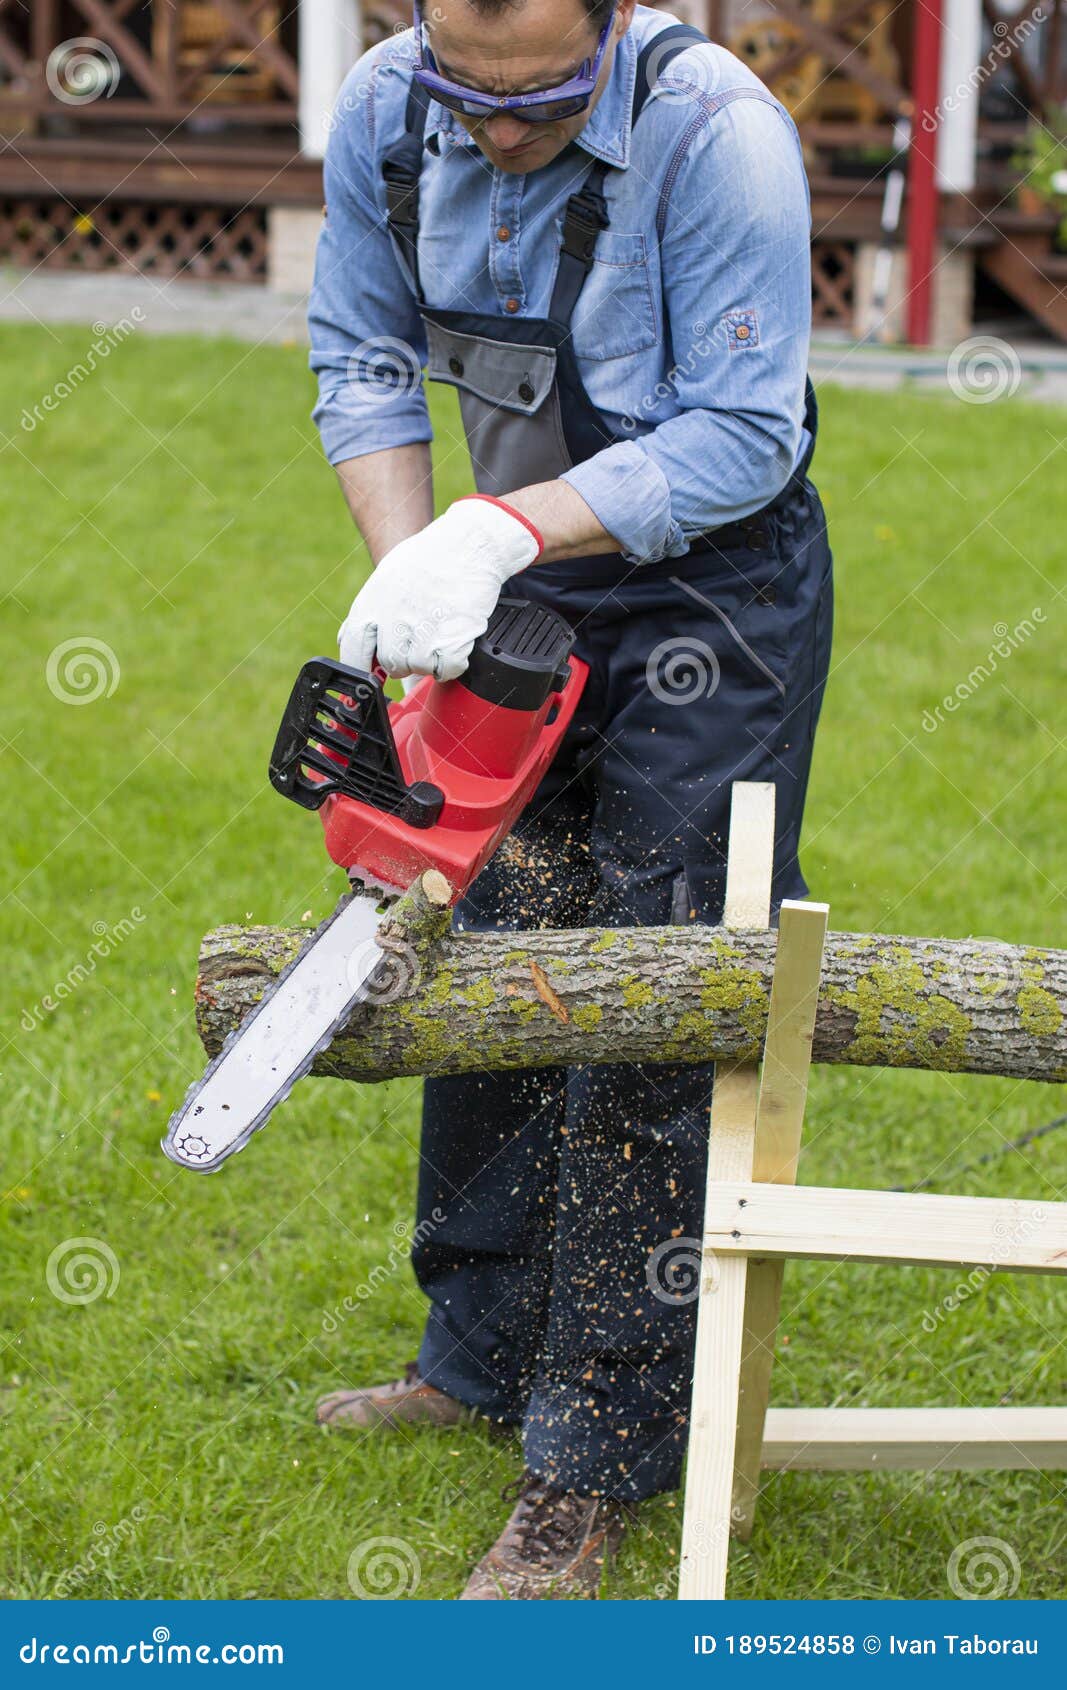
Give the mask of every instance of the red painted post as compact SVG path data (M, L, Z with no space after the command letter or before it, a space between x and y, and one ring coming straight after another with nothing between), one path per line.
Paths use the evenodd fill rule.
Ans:
M914 0L912 64L912 131L908 170L908 270L907 339L914 345L927 345L930 339L933 281L939 210L936 163L942 23L942 0Z

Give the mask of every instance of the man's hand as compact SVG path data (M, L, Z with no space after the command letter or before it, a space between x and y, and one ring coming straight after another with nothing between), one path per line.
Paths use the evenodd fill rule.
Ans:
M536 561L544 548L540 533L527 518L503 503L479 495L456 501L440 518L387 552L355 600L338 636L342 662L369 672L375 658L388 675L430 674L441 680L455 679L464 672L473 644L486 627L506 579Z

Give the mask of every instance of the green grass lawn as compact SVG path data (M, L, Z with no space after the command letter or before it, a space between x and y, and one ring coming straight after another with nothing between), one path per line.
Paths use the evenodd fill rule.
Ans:
M508 1512L497 1493L521 1468L519 1448L476 1430L343 1438L316 1429L311 1406L321 1389L389 1376L416 1350L423 1310L396 1232L412 1215L420 1085L408 1079L374 1089L308 1081L246 1153L205 1181L172 1167L157 1148L168 1115L201 1063L190 1001L199 936L218 922L319 920L340 892L313 821L277 800L264 778L277 717L300 662L327 651L366 564L308 420L312 392L302 349L132 337L31 433L17 421L86 351L89 330L0 330L4 447L3 758L5 776L0 1411L4 1519L0 1593L8 1596L349 1597L348 1558L372 1537L403 1538L421 1567L420 1596L452 1598ZM806 875L836 927L1067 943L1061 887L1064 782L1054 729L1061 718L1067 420L1052 409L827 390L817 468L838 561L837 645L807 816ZM1063 1285L1000 1274L925 1331L956 1276L924 1269L790 1265L773 1399L781 1405L1067 1403ZM733 1549L730 1593L748 1597L946 1597L949 1554L972 1536L1002 1538L1020 1562L1019 1597L1067 1597L1067 1518L1062 1474L778 1475L767 1483L752 1544ZM1067 1185L1067 1130L961 1176L954 1170L1064 1108L1052 1087L950 1076L822 1068L814 1076L803 1177L812 1182L886 1186L937 1176L940 1189L1056 1200ZM681 1499L649 1504L607 1588L617 1598L672 1594ZM118 684L91 703L64 703L47 684L50 653L86 635L114 654ZM48 1287L53 1251L79 1237L102 1241L109 1292L86 1304L60 1300ZM1038 612L1032 631L934 732L923 718L987 656L998 635ZM438 503L467 490L467 464L450 407L438 412ZM381 1263L380 1287L339 1322L329 1315Z

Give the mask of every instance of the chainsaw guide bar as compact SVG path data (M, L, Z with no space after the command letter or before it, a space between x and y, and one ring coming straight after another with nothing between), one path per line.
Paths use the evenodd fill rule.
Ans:
M221 1049L172 1117L162 1147L166 1155L181 1167L209 1173L246 1144L285 1098L371 990L387 953L375 940L383 914L381 894L374 892L346 895L332 915L313 932L249 1016L228 1035Z

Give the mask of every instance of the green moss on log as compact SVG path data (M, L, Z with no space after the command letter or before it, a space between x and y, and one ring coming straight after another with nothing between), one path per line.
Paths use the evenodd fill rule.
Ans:
M873 965L850 990L826 987L827 1000L854 1013L856 1020L851 1046L853 1061L873 1065L902 1065L906 1057L930 1069L958 1070L964 1060L971 1019L964 1011L943 996L929 993L927 975L904 947L888 947L881 953L885 960Z

